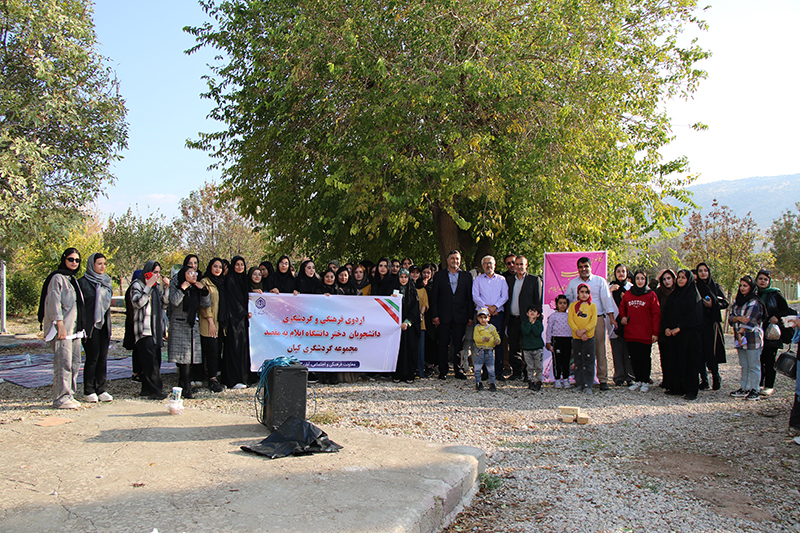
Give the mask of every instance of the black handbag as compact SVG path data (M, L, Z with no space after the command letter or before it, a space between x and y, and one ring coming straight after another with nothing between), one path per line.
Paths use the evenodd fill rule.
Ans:
M797 358L796 354L790 351L788 351L780 354L777 359L774 366L776 371L792 379L796 379L797 375Z

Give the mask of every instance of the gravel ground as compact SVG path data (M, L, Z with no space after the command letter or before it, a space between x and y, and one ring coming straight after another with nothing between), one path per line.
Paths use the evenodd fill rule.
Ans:
M719 391L703 391L694 403L668 396L655 386L649 393L632 392L623 387L590 396L546 387L536 394L519 384L503 384L496 393L474 391L474 381L424 379L408 385L384 381L312 386L309 392L308 414L316 413L311 422L324 426L335 442L337 427L449 444L467 444L486 450L488 458L482 488L470 507L464 510L445 531L492 531L515 532L540 531L662 531L709 532L800 531L800 449L786 432L795 383L780 375L773 396L757 403L731 399L727 393L738 387L739 368L734 350L728 350L729 363L722 366L723 388ZM11 424L26 418L50 415L50 388L26 389L4 382L0 386L0 423ZM216 395L204 389L186 406L254 417L253 389L228 390ZM557 417L559 405L578 405L590 418L589 425L565 424ZM135 398L139 385L126 380L113 381L108 389L116 398ZM659 384L658 355L654 354L653 380ZM165 376L165 389L175 385L176 375ZM13 349L2 349L0 354L15 353ZM125 353L115 346L111 353Z

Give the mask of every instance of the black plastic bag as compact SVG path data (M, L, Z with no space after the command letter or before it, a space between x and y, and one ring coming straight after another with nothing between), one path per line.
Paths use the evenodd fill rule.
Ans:
M249 446L241 446L242 450L265 456L272 459L286 457L290 455L308 455L314 453L329 453L336 452L343 447L330 440L324 431L305 420L293 416L286 419L283 424L266 438L259 443Z

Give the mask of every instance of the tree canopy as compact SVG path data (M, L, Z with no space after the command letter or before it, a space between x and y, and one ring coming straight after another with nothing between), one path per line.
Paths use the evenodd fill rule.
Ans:
M174 221L174 229L186 252L198 254L202 261L208 261L214 257L229 259L236 255L240 255L252 261L263 257L269 244L263 231L259 231L252 222L235 212L235 202L228 200L220 200L221 189L213 183L207 183L201 188L191 192L187 198L181 200L180 205L181 216Z
M64 223L59 210L80 208L97 197L104 183L112 181L109 165L126 145L127 130L124 101L118 94L116 81L96 49L96 39L89 0L3 0L0 10L0 151L0 250L14 243L24 243L30 234L30 226L58 225Z
M222 170L230 198L239 198L239 209L310 253L378 253L387 248L418 256L460 248L469 262L493 249L512 246L533 256L545 250L616 246L679 222L682 209L663 201L669 197L688 202L680 180L669 177L686 170L686 160L664 161L658 151L671 140L670 123L663 106L665 98L689 95L704 74L695 64L709 55L693 41L681 44L684 27L696 23L694 0L583 1L565 0L429 0L229 1L200 0L212 22L188 29L200 47L216 48L226 60L210 67L207 97L217 105L210 114L227 128L202 134L188 145L211 152Z
M762 239L756 223L749 213L740 219L726 206L720 206L716 199L712 203L712 208L704 216L699 212L692 213L683 236L683 247L686 252L685 262L693 269L699 262L706 262L709 266L712 276L726 291L729 295L734 295L738 281L744 274L754 275L761 267L770 267L774 259L769 252L756 252L757 245Z
M775 258L775 266L785 275L796 280L800 281L800 203L795 203L796 213L788 210L782 213L780 218L774 220L769 231L771 239L771 251Z

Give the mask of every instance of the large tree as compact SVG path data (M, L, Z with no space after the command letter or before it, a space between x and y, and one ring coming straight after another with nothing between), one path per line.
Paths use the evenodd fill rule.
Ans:
M10 245L27 242L31 226L64 225L58 211L79 209L96 198L103 185L113 179L108 167L126 145L127 131L124 102L118 93L116 81L98 53L90 0L1 0L0 5L0 251Z
M240 211L272 226L277 234L317 253L329 250L367 252L390 248L404 252L420 242L443 257L449 249L462 249L470 260L492 249L513 244L532 255L546 249L615 246L677 222L682 210L664 202L665 196L686 200L679 181L665 177L684 170L686 160L663 161L658 150L670 141L670 123L662 108L666 97L690 94L703 74L694 64L708 55L692 41L679 46L681 33L687 24L697 24L694 0L585 1L559 0L430 0L229 1L200 0L213 22L187 29L202 47L217 48L228 61L211 67L206 96L217 105L210 115L225 124L226 129L201 135L189 145L211 152L219 160L231 198L240 198Z
M783 274L800 282L800 203L795 203L796 213L789 210L782 213L781 217L773 221L769 233L771 240L771 251L775 258L775 265Z
M128 285L134 271L142 268L148 260L157 260L163 262L172 256L178 246L179 241L171 225L167 223L165 216L157 213L145 217L129 208L122 216L110 216L106 227L103 232L103 242L113 255L112 265L115 278L122 290ZM166 263L161 266L166 272L171 265Z
M753 276L761 267L770 267L773 261L772 255L768 252L757 252L757 246L763 240L756 223L748 212L742 219L738 217L726 206L722 206L714 199L710 210L704 215L698 211L692 213L683 237L683 247L686 253L684 260L691 269L700 262L706 262L709 266L713 277L726 291L729 295L733 295L739 279L746 274Z
M270 243L262 229L257 228L253 222L238 214L233 201L220 199L221 188L212 183L207 183L201 188L191 192L187 198L181 200L180 205L181 216L175 220L174 228L186 253L196 253L204 263L215 257L230 259L236 255L241 255L251 262L261 259L265 254Z

